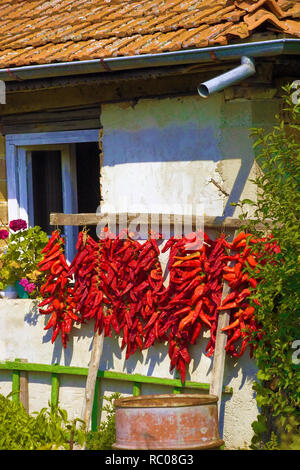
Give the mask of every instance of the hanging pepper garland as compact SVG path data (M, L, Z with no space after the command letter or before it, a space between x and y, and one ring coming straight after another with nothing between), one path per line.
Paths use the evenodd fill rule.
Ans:
M59 231L54 231L48 243L41 252L45 255L38 265L39 270L46 273L46 281L40 290L44 299L39 305L39 310L40 314L51 314L50 319L44 329L47 330L52 328L52 342L53 344L60 332L63 346L66 348L69 334L71 330L74 321L79 321L78 317L74 312L75 308L74 295L73 289L70 284L67 275L69 268L64 255L64 241ZM43 307L47 307L45 310Z
M251 357L253 352L251 336L264 334L255 319L255 308L259 301L250 304L249 299L259 281L250 275L251 269L255 270L258 262L267 262L262 252L253 253L253 246L262 240L242 232L229 244L222 233L215 241L202 231L179 238L171 237L160 252L169 252L168 268L169 282L166 288L159 258L160 251L158 243L162 236L152 231L143 244L125 229L116 235L104 230L97 242L84 230L79 233L75 256L69 267L66 262L64 252L64 241L58 230L54 231L50 240L43 250L44 256L38 268L46 273L46 280L40 291L44 299L39 305L39 313L52 315L44 330L52 328L52 344L61 332L62 344L66 348L69 334L74 322L80 324L94 320L94 330L110 337L114 335L122 337L121 349L126 349L126 359L136 352L150 348L154 343L167 341L171 372L175 368L180 374L182 383L185 382L186 370L191 360L189 346L195 344L203 329L210 330L210 336L205 352L208 357L214 354L219 311L227 309L231 311L231 323L222 330L228 334L226 353L240 358L249 343ZM223 281L228 283L231 291L221 304ZM271 242L266 245L266 250L270 252L280 249ZM228 267L228 261L235 264Z
M255 313L256 309L260 304L258 300L251 295L255 292L258 282L264 282L259 277L259 269L257 266L266 264L268 262L274 262L272 253L280 253L280 248L275 241L272 240L272 235L267 237L257 238L248 233L240 232L229 246L233 254L224 258L227 261L234 261L235 263L233 267L223 266L223 279L227 281L231 291L223 301L217 310L230 310L231 314L231 323L226 327L221 330L228 333L228 339L225 348L228 353L234 357L242 357L248 344L250 349L250 357L253 357L254 343L250 341L255 338L258 340L262 338L263 330L256 320ZM240 348L238 352L237 348L237 344ZM248 300L251 296L252 301Z
M166 243L163 251L170 249L170 254L168 268L170 272L170 280L164 306L162 319L162 332L166 332L169 345L169 354L172 371L175 367L180 374L182 382L185 382L186 368L190 362L189 346L195 344L203 328L210 329L210 338L206 350L206 355L211 356L214 351L217 323L217 308L220 304L222 289L222 264L220 260L227 244L224 235L220 236L216 241L211 240L204 232L197 232L178 240L173 239Z

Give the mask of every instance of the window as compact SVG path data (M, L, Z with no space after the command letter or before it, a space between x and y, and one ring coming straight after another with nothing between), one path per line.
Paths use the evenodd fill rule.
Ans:
M8 189L8 210L9 220L21 218L27 221L30 226L39 225L50 235L54 227L50 226L49 216L51 212L75 213L80 212L96 212L100 199L100 170L98 140L99 130L85 130L81 131L55 132L51 133L22 134L6 135L6 144L7 173ZM66 226L61 228L66 240L66 256L69 261L74 258L75 246L79 227Z

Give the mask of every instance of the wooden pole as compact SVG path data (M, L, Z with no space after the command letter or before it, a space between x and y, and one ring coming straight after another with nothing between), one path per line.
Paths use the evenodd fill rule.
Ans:
M26 411L29 412L29 403L28 384L28 372L26 371L20 371L20 401L23 405ZM22 359L21 362L26 362L27 364L28 360L26 359Z
M86 384L85 395L82 416L83 421L86 423L87 431L90 427L90 424L94 400L95 388L100 362L101 357L103 349L104 337L104 332L102 332L100 336L97 331L94 333L93 342L91 357Z
M209 393L218 397L218 410L220 415L220 407L221 403L223 386L225 363L226 353L225 348L227 341L227 335L224 331L223 333L221 329L229 325L230 315L230 310L224 310L219 312L218 321L216 336L216 340L213 363L212 374L212 378ZM221 305L224 298L229 294L230 288L225 280L224 281L221 300ZM231 239L235 238L237 231L235 231L233 237L231 234Z

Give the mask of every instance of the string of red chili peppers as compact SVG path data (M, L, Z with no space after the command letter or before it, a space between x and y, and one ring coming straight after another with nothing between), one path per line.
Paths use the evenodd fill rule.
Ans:
M240 233L232 243L228 243L222 233L214 242L203 232L192 233L182 239L170 238L161 252L170 250L168 268L171 276L167 289L163 283L163 275L159 257L160 252L157 241L162 237L153 232L145 243L141 243L124 229L117 236L104 230L99 241L95 242L85 231L79 233L76 256L68 268L63 253L63 241L58 231L53 232L51 239L42 252L46 254L40 264L40 270L47 272L47 280L40 290L44 298L39 307L49 306L46 310L40 309L40 313L52 315L45 329L53 328L52 343L60 331L64 348L73 322L84 323L94 318L96 332L112 337L113 330L117 336L122 335L122 349L126 348L126 360L138 349L142 351L153 345L155 341L168 341L171 372L175 367L185 383L186 367L190 364L189 345L195 343L203 327L210 329L210 338L206 348L207 357L214 353L219 310L232 309L232 323L223 330L229 333L225 351L234 356L241 356L248 344L251 332L260 333L254 314L255 308L246 301L251 288L255 289L257 280L248 275L249 267L254 269L261 254L254 255L250 248L258 241L250 234ZM223 278L232 290L220 307ZM236 351L236 344L241 337L242 341L240 352ZM227 261L235 261L234 267L227 266ZM235 253L227 256L226 247ZM269 252L277 248L269 243ZM253 351L250 343L250 356Z
M162 272L159 260L159 250L156 239L152 233L148 240L143 244L131 237L125 229L117 236L104 232L103 238L100 242L101 248L99 256L98 272L101 279L101 284L110 303L104 318L105 328L105 336L111 336L110 323L118 335L122 332L122 349L126 348L126 360L138 349L141 351L152 344L158 338L158 334L153 334L157 324L156 319L159 315L157 296L164 290Z
M222 289L222 266L221 257L227 244L225 238L222 234L217 240L213 241L204 232L198 231L178 240L173 238L168 241L162 251L164 252L170 249L168 268L170 272L170 279L167 293L162 302L164 301L163 313L161 317L161 336L166 333L169 346L170 370L176 369L180 374L182 382L185 383L186 369L190 362L189 345L194 344L199 336L202 328L210 328L210 339L206 348L206 355L211 356L214 352L218 313L217 308L220 304Z
M61 333L62 343L66 349L69 334L71 330L74 321L79 321L78 317L74 313L75 306L73 293L73 289L70 285L69 280L67 275L69 268L65 258L64 249L64 240L61 236L59 230L52 231L52 235L49 241L42 251L44 255L43 259L38 264L39 270L46 273L46 278L45 283L41 286L40 291L44 299L39 305L39 310L40 314L52 314L44 329L48 330L52 327L52 344Z
M253 356L254 345L250 340L254 338L259 339L263 336L263 330L256 320L255 313L256 309L260 304L258 300L252 297L252 303L249 298L255 291L258 282L263 281L257 276L251 276L251 272L259 274L258 264L263 265L268 262L273 262L272 259L272 253L279 253L280 249L276 243L272 241L272 236L259 238L255 238L252 234L241 232L237 236L229 246L232 254L223 258L224 261L235 261L234 266L223 266L223 279L227 281L231 291L223 301L218 310L231 310L231 323L221 330L228 333L228 338L225 349L231 355L235 357L242 356L248 344L250 348L250 357ZM268 252L271 256L271 258L266 256ZM237 345L240 346L238 352Z
M74 290L75 311L83 323L93 318L95 319L95 329L100 335L104 330L104 336L112 336L113 330L117 336L123 334L122 349L126 348L126 359L135 352L138 347L141 351L144 347L149 347L158 337L158 333L153 336L151 327L156 325L153 315L157 316L158 305L155 297L164 287L161 267L158 259L159 249L154 234L143 244L130 237L125 229L117 236L104 230L98 243L85 233L80 232L76 246L77 252L68 272L69 277L74 276L75 283Z

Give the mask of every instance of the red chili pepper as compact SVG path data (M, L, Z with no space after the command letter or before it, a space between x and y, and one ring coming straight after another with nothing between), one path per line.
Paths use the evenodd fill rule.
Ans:
M198 301L198 300L203 294L205 290L205 284L200 284L202 285L197 286L192 297L191 301L192 305L196 302Z
M178 331L182 331L190 322L191 324L194 314L194 312L190 312L187 316L182 319L179 324Z
M147 324L146 323L145 329L147 329L152 325L153 325L158 317L159 313L158 312L154 312L151 317Z
M237 329L233 334L231 338L227 341L225 348L228 351L233 342L235 342L241 335L241 330L239 329Z
M44 330L46 330L50 329L50 328L55 326L57 322L57 314L54 310L50 318L50 319L47 324L44 328Z
M203 301L201 300L199 301L198 301L196 305L193 313L192 324L194 323L199 316L202 309Z
M54 328L53 331L51 342L53 344L57 337L59 333L60 329L60 323L57 323Z
M193 332L190 342L191 345L195 344L196 340L198 337L201 331L202 327L202 323L199 321L194 325L196 325Z
M190 362L190 358L189 353L187 349L188 348L184 348L180 349L180 354L183 360L188 364Z
M58 258L59 258L61 252L59 251L61 250L56 250L55 253L54 253L50 256L49 257L47 256L37 265L41 266L47 264L52 261L53 261Z
M248 281L251 286L251 287L256 288L257 286L257 280L253 278L249 278Z
M212 326L212 325L207 316L203 311L204 310L200 310L199 315L199 317L203 322L204 323L211 328Z
M222 305L224 305L237 298L238 294L238 292L236 291L232 291L234 292L231 292L226 296L222 302Z
M246 259L246 260L251 267L255 267L258 263L255 259L253 255L249 255Z
M237 327L240 323L240 319L239 318L237 319L233 322L227 326L221 329L221 331L225 332L231 329L233 329Z
M185 383L186 367L185 362L180 358L178 361L177 365L177 369L180 373L182 385L183 384Z
M230 303L229 303L225 305L223 305L217 308L217 310L226 310L230 309L235 308L238 306L237 302L232 302Z
M60 251L61 246L60 243L57 242L51 249L37 265L38 266L40 266L47 262L49 262L48 261L50 257L51 256L55 254L59 251Z
M61 263L60 259L59 259L53 263L50 270L51 274L56 276L61 273L64 269Z
M233 247L242 240L246 238L247 236L243 231L239 233L234 239L232 243L232 247Z
M200 252L198 251L194 253L189 255L183 256L176 256L173 258L184 261L190 260L195 258L199 258L200 254Z
M183 307L183 308L177 311L176 311L174 315L177 316L182 315L180 314L186 313L191 311L191 307L187 306L188 307Z
M236 279L236 277L234 273L227 273L223 275L224 280L228 281L232 281Z
M54 231L53 230L52 235L49 241L46 245L41 251L41 253L45 253L49 251L52 247L56 241L60 236L60 232L58 231Z

